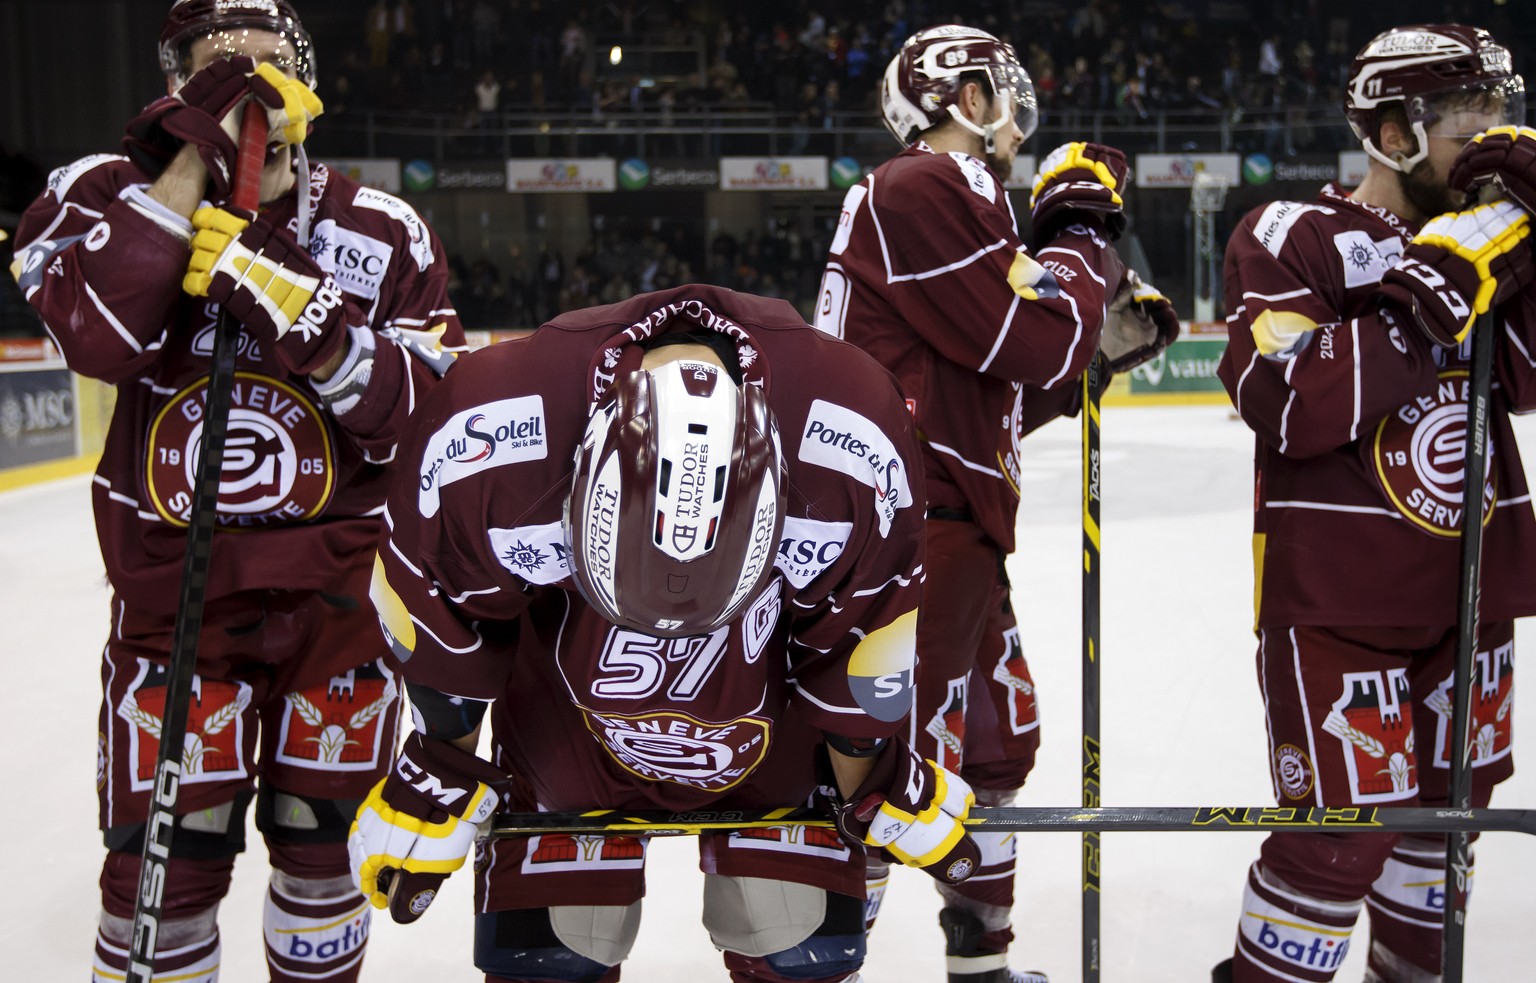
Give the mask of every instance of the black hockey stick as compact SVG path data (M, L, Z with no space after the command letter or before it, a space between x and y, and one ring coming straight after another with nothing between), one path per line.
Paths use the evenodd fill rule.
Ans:
M1536 835L1536 809L1453 809L1422 807L1211 807L1152 806L1148 807L1016 807L971 809L965 826L1005 832L1213 832L1257 832L1316 831L1392 833L1513 832ZM654 810L604 810L507 814L496 818L487 834L494 838L560 834L607 836L684 836L711 830L736 830L796 826L834 828L834 822L822 811L809 807L754 810L715 810L672 813Z
M1101 355L1096 355L1083 375L1082 443L1083 559L1082 590L1082 680L1081 684L1082 740L1082 804L1086 809L1100 806L1100 631L1101 561L1100 524L1101 500L1100 399L1108 367ZM1100 976L1101 895L1100 880L1101 844L1099 830L1085 830L1082 835L1081 933L1082 980L1086 983L1098 983Z
M166 689L159 736L160 740L145 831L126 980L130 983L151 983L178 800L187 721L203 607L238 344L239 323L222 311L214 334L197 468L197 486L192 500L176 622L166 676ZM232 202L235 207L253 213L257 210L268 128L265 110L252 102L244 109Z
M1479 316L1473 330L1467 414L1458 604L1458 627L1453 684L1449 756L1450 769L1448 802L1453 809L1470 809L1472 796L1471 694L1477 680L1478 666L1475 656L1478 642L1481 560L1485 508L1484 491L1488 461L1488 432L1493 358L1499 335L1492 311ZM1469 836L1465 830L1448 834L1445 870L1442 969L1443 983L1461 983L1465 948L1465 919L1471 862Z

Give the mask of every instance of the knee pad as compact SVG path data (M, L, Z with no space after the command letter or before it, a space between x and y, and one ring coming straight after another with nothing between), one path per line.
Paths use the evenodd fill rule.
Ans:
M252 798L250 792L242 792L229 802L177 816L171 846L171 858L207 860L232 858L245 850L246 842L246 813ZM112 826L102 832L104 844L109 851L140 856L143 850L146 823Z
M339 800L308 797L263 785L259 790L256 801L256 826L269 843L278 842L293 844L328 843L345 843L360 804L360 799Z
M516 979L532 978L570 983L597 983L617 977L614 968L628 956L637 935L641 912L640 900L626 906L561 906L545 908L507 910L476 914L474 958L476 967L488 975Z
M703 922L716 946L748 960L726 960L735 972L751 968L745 964L760 960L772 974L795 981L847 976L859 970L865 955L864 904L860 899L793 882L710 874L705 877Z

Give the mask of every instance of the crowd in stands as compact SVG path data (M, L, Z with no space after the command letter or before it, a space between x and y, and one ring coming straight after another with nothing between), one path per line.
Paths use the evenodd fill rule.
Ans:
M638 109L665 114L705 107L765 106L814 128L836 111L869 112L880 74L901 40L921 26L959 17L1011 41L1033 77L1046 114L1106 110L1129 122L1161 110L1248 112L1278 105L1334 105L1356 46L1346 5L1315 0L1273 6L1255 20L1251 4L1180 1L1140 4L1119 0L972 0L962 13L920 0L827 4L804 0L752 5L709 0L686 4L654 0L376 0L346 37L323 39L323 50L344 52L340 62L322 71L328 106L451 112L468 122L488 122L506 111L618 113ZM703 72L652 81L611 69L607 46L629 38L703 50Z
M700 280L763 296L790 300L808 317L810 300L816 293L830 242L829 234L802 235L790 222L780 222L765 235L751 230L742 240L728 233L717 234L706 250L681 225L664 234L611 231L597 234L568 264L558 252L545 249L533 254L513 254L505 271L486 258L468 262L453 256L449 291L466 328L494 328L538 325L565 311L617 302L639 293Z

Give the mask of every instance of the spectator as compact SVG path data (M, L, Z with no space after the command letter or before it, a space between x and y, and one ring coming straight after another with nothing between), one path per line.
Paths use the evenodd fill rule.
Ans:
M390 49L392 16L387 0L375 0L374 4L369 10L365 19L365 33L369 54L369 68L382 70L388 66Z

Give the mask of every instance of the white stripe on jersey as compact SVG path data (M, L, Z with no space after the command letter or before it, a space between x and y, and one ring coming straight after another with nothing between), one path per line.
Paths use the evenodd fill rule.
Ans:
M89 283L82 279L81 284L89 297L97 309L118 334L130 347L135 354L142 354L143 349L139 342L133 337L119 320L104 304Z
M915 273L896 275L891 273L887 263L888 273L888 283L923 280L948 273L965 267L990 253L1007 246L1007 238L1002 238L991 244L981 248L963 259L935 268Z
M1287 434L1289 413L1294 403L1297 393L1291 382L1291 378L1297 363L1296 359L1292 359L1287 364L1284 375L1284 379L1289 389L1289 394L1281 416L1280 429L1281 444L1279 448L1280 453L1284 454L1288 446L1288 438Z
M1402 517L1399 513L1383 508L1345 505L1303 500L1277 500L1265 502L1265 508L1292 508L1363 514L1380 515L1399 521Z
M1020 302L1022 298L1015 293L1001 328L988 354L980 366L979 371L984 373L989 367L999 350L1010 329L1012 320L1016 313Z
M1244 292L1242 297L1274 302L1310 295L1314 292L1309 288L1303 287L1295 290L1273 295L1267 295L1249 291Z
M1354 441L1358 436L1358 432L1361 416L1361 365L1359 333L1358 328L1359 318L1350 321L1351 331L1353 363L1353 411L1350 432L1350 440Z
M927 445L935 450L953 457L966 468L1000 479L1004 477L1001 471L972 462L960 455L958 451L948 446L929 441Z

